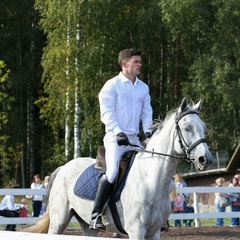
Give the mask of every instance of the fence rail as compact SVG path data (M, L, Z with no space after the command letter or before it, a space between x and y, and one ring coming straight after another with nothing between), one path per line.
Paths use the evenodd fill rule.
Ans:
M177 193L184 193L193 194L194 202L194 213L186 213L174 214L170 214L169 220L186 219L195 219L195 227L199 227L200 224L198 219L225 218L240 217L240 212L232 212L210 213L199 213L199 208L198 193L207 193L211 194L219 192L224 193L240 193L240 187L221 187L221 189L214 187L186 187L182 188L177 188ZM0 189L0 195L8 195L8 194L17 196L34 195L34 194L41 195L46 195L46 189ZM0 224L30 224L35 222L38 218L29 217L27 218L10 218L0 217ZM71 222L77 222L76 218L72 218Z

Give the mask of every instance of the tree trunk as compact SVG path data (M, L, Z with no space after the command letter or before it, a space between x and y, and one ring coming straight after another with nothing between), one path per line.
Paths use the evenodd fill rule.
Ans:
M66 162L69 161L70 149L70 136L69 119L70 119L69 112L69 90L67 90L66 95L66 112L67 114L65 124L65 158ZM68 17L67 35L67 43L66 47L67 51L66 64L66 78L69 83L70 75L70 69L69 56L70 38L70 18Z
M80 157L80 114L79 94L79 75L80 71L79 60L80 40L80 24L78 21L77 25L76 40L76 48L75 67L76 71L75 88L75 105L74 124L74 158L76 158ZM79 18L79 7L78 9L78 20Z

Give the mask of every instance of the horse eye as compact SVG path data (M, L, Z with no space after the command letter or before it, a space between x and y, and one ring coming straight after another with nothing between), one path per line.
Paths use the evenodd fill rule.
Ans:
M189 132L190 130L188 128L184 128L184 131Z

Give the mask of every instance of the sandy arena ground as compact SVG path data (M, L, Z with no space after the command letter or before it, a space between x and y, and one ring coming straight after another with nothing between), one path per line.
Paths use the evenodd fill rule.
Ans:
M162 232L161 236L161 240L183 240L187 239L202 240L216 240L214 239L223 240L235 240L240 239L240 226L238 227L231 227L227 226L223 227L207 226L203 226L205 227L201 227L195 228L197 227L186 228L188 227L176 228L170 227L168 231L166 232ZM71 235L81 235L80 231L76 230L73 230L67 229L64 234ZM105 237L113 238L113 234L108 232L109 233L102 234L101 232L100 236ZM126 238L127 240L127 235L120 235L121 238Z

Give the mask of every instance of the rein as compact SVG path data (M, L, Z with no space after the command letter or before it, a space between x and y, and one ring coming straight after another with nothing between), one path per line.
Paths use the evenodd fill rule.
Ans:
M140 152L149 153L153 156L154 155L158 155L172 157L179 159L185 159L185 156L183 157L178 156L174 155L167 154L163 153L155 152L154 149L151 151L149 151L140 146L130 144L127 146L130 146L130 149L134 151Z
M206 139L204 138L202 138L198 140L190 146L187 144L183 136L180 128L178 123L183 117L189 114L197 114L198 116L198 113L194 111L188 111L188 112L181 114L175 119L177 135L178 135L179 141L178 139L181 148L184 154L184 156L179 156L168 154L156 152L155 153L154 149L151 151L145 150L143 147L135 145L129 144L132 150L139 152L149 153L153 155L157 155L164 156L173 157L179 159L184 159L188 162L191 162L195 160L190 158L190 153L195 147L201 143L206 143Z

